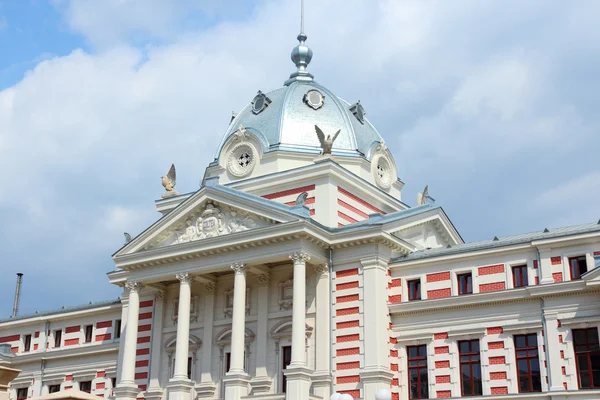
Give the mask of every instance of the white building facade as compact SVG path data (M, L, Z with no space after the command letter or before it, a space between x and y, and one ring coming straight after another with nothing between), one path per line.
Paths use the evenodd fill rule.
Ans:
M312 56L302 33L291 57L298 68L280 89L259 94L232 120L197 192L180 195L170 189L156 204L160 219L112 255L117 269L107 274L111 284L124 288L121 300L0 321L0 362L23 370L11 389L12 399L20 400L61 390L83 390L99 396L126 400L259 399L327 399L335 392L372 400L379 389L391 390L392 399L448 398L507 399L600 399L600 267L600 225L596 223L465 244L441 206L427 200L413 208L401 201L402 187L391 152L367 118L361 102L347 103L313 80L306 68ZM319 139L315 126L326 136Z

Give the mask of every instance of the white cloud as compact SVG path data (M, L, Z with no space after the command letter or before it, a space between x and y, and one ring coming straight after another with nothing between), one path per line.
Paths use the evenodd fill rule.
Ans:
M233 111L241 109L259 89L265 91L279 87L294 68L288 58L298 28L298 2L294 0L259 3L243 21L226 13L227 18L200 27L181 24L186 13L199 7L201 14L223 18L221 12L179 2L172 9L170 1L59 1L58 8L65 11L66 24L98 45L92 52L74 49L73 53L40 61L21 81L0 93L0 238L14 252L37 248L26 260L9 252L11 268L26 268L47 284L36 287L39 296L54 292L55 276L68 272L83 285L73 300L104 297L109 284L86 288L86 280L104 282L104 273L114 266L108 256L123 243L123 231L136 234L160 216L152 209L162 190L159 178L173 161L178 169L178 191L196 190ZM600 29L593 20L584 18L585 38L572 29L572 15L580 15L585 5L557 7L546 2L519 3L519 14L510 5L482 2L398 2L393 0L357 0L350 5L342 0L307 4L308 43L316 53L309 68L318 81L350 101L361 98L371 120L385 138L398 163L400 176L407 182L404 199L411 204L416 191L429 182L432 195L444 206L467 240L535 229L542 221L549 226L586 221L592 213L575 207L565 220L554 205L539 204L540 213L522 205L523 199L595 171L595 150L600 144L596 134L600 123L595 113L584 108L600 90L595 78L600 61L587 50L587 37L598 36ZM130 35L140 33L148 37L169 40L157 42L151 40L143 47L132 46ZM590 72L573 77L566 72L584 62ZM553 21L552 31L531 21L542 17ZM0 283L0 292L10 296L12 283ZM564 30L568 39L554 41Z

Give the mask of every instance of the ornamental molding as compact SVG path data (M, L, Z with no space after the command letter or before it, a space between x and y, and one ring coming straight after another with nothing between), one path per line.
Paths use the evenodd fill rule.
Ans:
M225 306L223 310L224 314L224 318L232 318L233 314L234 302L234 287L224 292L225 300ZM249 287L246 287L245 304L245 315L250 315L251 306L250 302L251 296L251 292Z
M328 275L329 269L327 262L326 264L320 265L316 265L314 268L315 273L317 274L319 278Z
M216 286L217 286L215 282L209 282L204 285L204 288L207 293L212 294L215 292Z
M248 268L249 267L245 264L241 262L240 263L236 263L231 265L231 269L234 271L235 275L245 275Z
M143 288L144 287L140 282L134 281L127 281L125 285L126 289L128 289L129 293L136 292L134 293L139 293Z
M270 278L271 278L269 273L258 274L257 277L258 285L261 286L268 286L270 282Z
M179 280L181 285L189 285L193 279L193 277L188 273L178 273L177 275L176 273L176 278Z
M280 307L280 310L288 310L292 309L293 305L293 279L291 278L287 280L279 282L279 290L278 292L279 296L278 303Z
M288 257L293 261L294 265L299 264L304 264L308 261L310 260L310 256L306 253L302 252L297 252L293 254Z
M198 317L197 296L191 296L190 301L190 322L196 322L198 321ZM174 301L173 308L173 315L172 319L174 324L176 324L178 319L179 303L179 298L178 298Z

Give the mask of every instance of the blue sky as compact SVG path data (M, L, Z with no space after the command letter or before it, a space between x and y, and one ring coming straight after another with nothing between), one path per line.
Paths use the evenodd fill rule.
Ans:
M240 110L258 91L277 89L294 69L288 57L298 35L298 0L227 1L157 0L0 0L0 169L0 261L0 317L10 315L16 271L25 272L21 312L26 313L118 297L120 289L109 286L105 273L113 269L111 254L122 245L124 231L137 234L158 218L153 202L162 193L159 178L173 161L178 167L178 189L183 192L195 191L234 110ZM598 161L600 118L595 107L600 103L600 27L596 20L600 7L598 1L490 1L306 0L306 29L314 56L310 69L318 81L349 102L360 100L396 158L399 175L406 184L402 200L412 205L425 183L467 241L599 220L600 172Z

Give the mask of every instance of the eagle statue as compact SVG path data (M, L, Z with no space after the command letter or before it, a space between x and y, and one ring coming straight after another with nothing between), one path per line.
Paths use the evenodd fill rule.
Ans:
M329 134L326 138L324 132L315 124L315 130L319 139L323 155L331 155L332 151L332 147L334 142L338 136L341 130L338 130L332 138Z
M176 184L176 172L174 164L172 164L169 170L166 175L161 177L162 184L165 189L165 193L160 197L165 198L176 196L180 195L174 188Z

